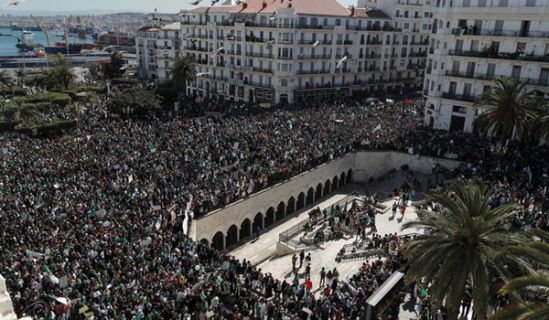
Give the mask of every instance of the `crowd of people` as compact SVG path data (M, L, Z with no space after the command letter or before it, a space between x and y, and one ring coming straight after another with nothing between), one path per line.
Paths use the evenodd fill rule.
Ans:
M428 155L457 157L469 163L453 171L440 170L440 176L485 179L499 185L499 202L518 201L526 208L514 222L520 227L547 227L547 149L514 143L503 144L468 134L450 134L421 127L421 102L413 101L384 104L349 100L319 103L313 107L259 109L243 112L238 108L194 118L178 117L141 120L111 117L101 105L84 108L77 130L67 135L40 139L9 133L0 142L0 218L5 222L0 229L0 274L5 276L17 315L46 316L52 311L57 319L82 319L92 315L99 319L266 319L364 319L364 302L374 288L404 264L399 250L388 259L370 264L350 279L332 281L322 295L315 295L304 287L304 279L290 283L276 279L244 261L239 261L186 238L181 226L185 220L200 216L327 161L358 149L389 149ZM375 215L362 223L375 226Z

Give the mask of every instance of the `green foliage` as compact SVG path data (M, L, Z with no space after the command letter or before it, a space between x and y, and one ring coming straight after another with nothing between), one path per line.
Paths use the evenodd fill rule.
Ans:
M7 71L3 70L1 71L0 72L0 88L3 87L9 87L13 86L13 82L12 78L8 75Z
M450 182L448 190L444 192L432 192L427 194L427 200L438 204L443 208L441 212L422 210L418 211L418 219L404 224L402 229L428 229L428 233L417 237L408 244L405 253L411 265L406 275L407 282L420 281L424 279L433 280L433 299L439 302L444 301L449 312L449 319L455 319L459 310L460 301L466 282L472 283L474 295L474 310L480 320L485 318L488 296L495 291L492 279L512 277L511 270L524 272L531 269L537 257L541 260L545 260L543 249L536 246L530 246L531 238L526 232L511 230L507 223L514 213L516 207L512 204L491 208L489 203L494 193L488 186L462 182ZM519 248L530 247L529 251L520 251Z
M169 85L159 85L157 89L156 88L156 93L161 96L165 105L173 105L173 104L177 99L177 92L173 86Z
M535 119L538 100L531 92L527 92L524 84L514 79L508 78L495 80L495 86L483 93L479 99L475 104L475 107L483 108L484 112L476 118L473 124L476 131L484 133L492 133L504 139L513 138L514 134L520 138L528 136L533 119Z
M141 88L132 87L131 88L116 92L110 99L107 105L108 110L113 113L121 115L142 116L148 115L161 109L161 98L152 91Z
M68 120L56 119L47 124L39 125L33 125L27 126L19 125L15 127L15 131L19 133L26 134L34 136L40 136L60 132L64 130L72 129L77 127L78 121L74 119Z
M8 87L2 88L0 88L0 96L10 97L19 96L24 96L27 94L27 90L25 88L19 87L14 87L16 86L9 88Z
M42 93L27 97L19 97L14 99L15 103L27 104L48 103L59 106L65 106L71 103L72 101L71 97L67 93L53 92L48 92L46 93Z
M111 60L110 64L104 64L103 67L103 73L105 77L105 78L110 79L118 78L122 76L124 74L124 70L122 69L124 65L124 60L121 52L119 51L115 51L111 56Z

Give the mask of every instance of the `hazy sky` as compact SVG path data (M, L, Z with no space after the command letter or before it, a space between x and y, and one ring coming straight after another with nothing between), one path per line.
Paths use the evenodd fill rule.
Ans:
M189 4L192 0L112 0L27 0L22 4L16 7L7 7L3 5L10 0L0 0L0 13L7 13L14 9L20 11L30 10L34 11L41 10L49 11L82 10L100 10L133 11L152 12L156 7L159 12L174 13L183 8L190 8L193 6ZM337 0L345 6L357 3L356 0ZM204 5L208 4L210 1L203 0L201 4Z

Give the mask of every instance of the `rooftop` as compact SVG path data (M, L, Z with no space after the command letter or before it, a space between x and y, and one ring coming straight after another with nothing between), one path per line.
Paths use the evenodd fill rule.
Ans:
M200 14L207 13L224 13L275 14L279 9L286 8L293 8L297 14L304 15L339 16L367 17L388 19L389 17L380 10L369 8L346 8L335 0L248 0L237 5L227 5L207 7L198 7L187 12Z

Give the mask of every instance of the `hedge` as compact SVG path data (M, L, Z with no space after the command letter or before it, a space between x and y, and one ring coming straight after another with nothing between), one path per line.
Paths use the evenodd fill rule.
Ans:
M133 79L125 78L113 78L110 82L114 85L135 85L138 83L137 80Z
M10 97L15 96L25 96L27 93L27 89L20 87L14 87L10 88L0 88L0 96L6 96Z
M43 125L35 125L28 127L21 127L20 125L15 127L15 131L19 133L33 135L33 136L38 135L43 135L49 133L60 131L65 129L69 129L76 128L78 122L76 119L66 120L57 119L50 122L50 123Z
M67 93L53 92L46 93L38 94L24 98L20 98L23 104L28 104L47 103L54 104L60 106L65 106L71 103L72 101L71 97Z
M35 103L23 103L21 107L24 108L33 108L37 110L38 111L44 111L48 110L52 108L52 103L48 102L39 102Z

